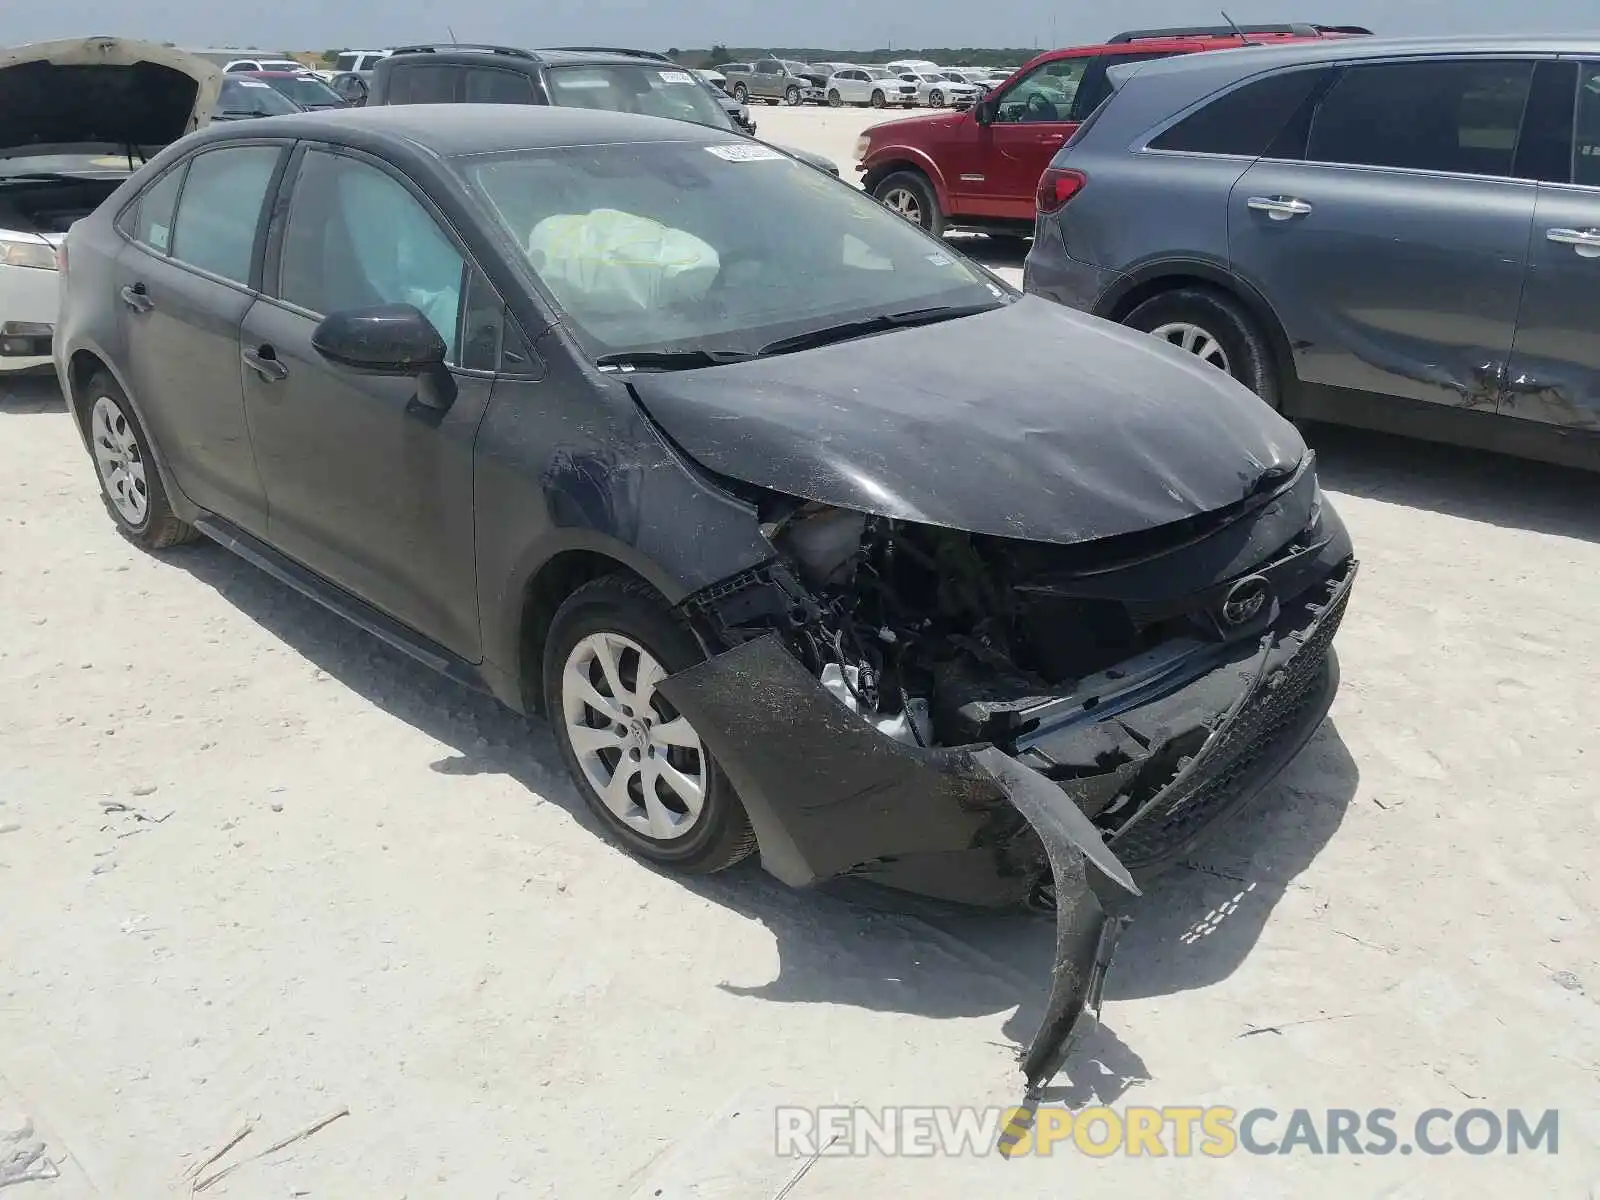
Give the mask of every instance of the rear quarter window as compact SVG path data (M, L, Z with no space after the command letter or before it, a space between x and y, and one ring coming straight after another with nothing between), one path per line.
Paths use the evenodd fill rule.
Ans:
M1328 69L1310 69L1284 72L1244 84L1220 96L1161 133L1148 144L1152 150L1257 157L1265 154L1276 138L1330 76Z
M389 87L386 102L392 104L448 103L455 101L455 84L459 69L453 67L424 64L394 66L389 77Z

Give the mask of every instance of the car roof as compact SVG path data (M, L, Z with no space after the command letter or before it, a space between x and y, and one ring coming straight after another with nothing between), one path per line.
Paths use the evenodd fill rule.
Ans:
M1549 36L1472 36L1388 38L1366 37L1315 38L1245 47L1232 43L1241 52L1227 55L1227 62L1238 62L1241 73L1258 71L1282 64L1340 61L1410 55L1489 54L1589 54L1600 52L1600 36ZM1177 74L1215 69L1220 56L1201 54L1142 61L1121 69L1135 72L1140 76Z
M232 74L256 78L302 78L308 76L316 77L312 68L302 68L297 70L286 70L273 69L253 71L236 72Z
M515 68L519 63L533 69L540 64L552 66L574 64L617 65L647 65L659 68L679 69L676 63L647 55L597 49L555 48L528 49L506 46L459 44L441 44L426 46L406 46L393 51L385 61L419 57L441 61L468 61L488 59L503 67Z
M290 114L246 121L247 129L220 127L219 133L202 132L199 137L217 140L269 136L328 138L344 132L412 143L442 157L570 146L685 141L697 144L745 143L739 135L685 121L600 110L543 105L498 105L492 117L486 116L482 105L450 104L383 105Z

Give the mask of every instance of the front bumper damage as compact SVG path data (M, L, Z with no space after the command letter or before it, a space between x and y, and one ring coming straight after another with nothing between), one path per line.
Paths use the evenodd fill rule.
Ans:
M1057 955L1043 1021L1020 1060L1030 1093L1037 1093L1063 1066L1085 1013L1095 1009L1124 918L1107 914L1101 895L1139 891L1134 880L1189 852L1203 835L1245 805L1293 758L1326 716L1338 679L1332 643L1357 570L1341 530L1332 571L1242 643L1198 645L1086 681L1074 695L1043 704L1010 727L1026 731L1008 743L929 748L890 738L845 706L770 633L745 641L661 682L660 691L695 726L741 796L757 837L764 869L794 887L847 876L960 903L990 907L1054 905Z

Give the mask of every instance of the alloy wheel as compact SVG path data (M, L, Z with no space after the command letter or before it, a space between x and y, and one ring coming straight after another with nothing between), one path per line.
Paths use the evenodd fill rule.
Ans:
M909 221L920 226L923 222L920 200L909 188L895 187L885 193L881 201L886 208Z
M798 106L801 101L801 95L800 91L797 87L791 86L786 90L785 97L786 103L791 106Z
M117 512L129 525L137 528L143 524L149 513L148 483L145 463L130 421L118 403L110 397L102 395L96 399L91 412L91 440L98 474L106 493Z
M638 834L660 841L677 840L695 829L704 807L708 784L706 751L693 727L655 690L667 673L658 660L635 640L619 633L597 632L580 639L568 656L560 683L565 731L584 777L609 811Z
M1158 326L1150 331L1152 336L1159 338L1176 347L1225 372L1231 372L1231 365L1225 351L1217 338L1200 326L1187 322L1169 322Z
M945 102L944 93L936 88L930 94L930 105L934 107L943 107Z

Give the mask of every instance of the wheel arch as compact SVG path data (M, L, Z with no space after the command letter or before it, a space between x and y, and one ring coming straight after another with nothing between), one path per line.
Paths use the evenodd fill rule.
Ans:
M863 174L862 188L870 194L884 178L900 171L914 170L928 179L942 211L948 216L951 212L949 192L942 173L932 158L920 151L907 147L896 147L874 157Z
M1197 287L1219 292L1242 306L1258 324L1271 345L1280 383L1281 400L1290 396L1299 382L1294 366L1293 350L1283 323L1270 303L1258 289L1222 265L1201 259L1185 259L1147 263L1121 277L1101 294L1093 308L1094 315L1120 323L1138 306L1162 294L1188 287Z

